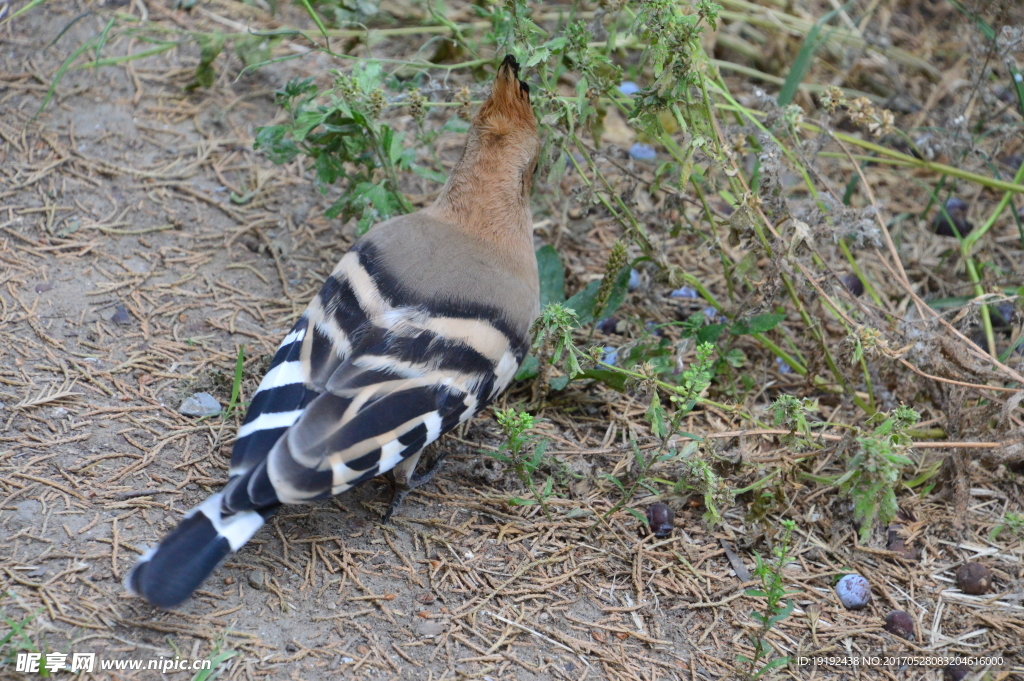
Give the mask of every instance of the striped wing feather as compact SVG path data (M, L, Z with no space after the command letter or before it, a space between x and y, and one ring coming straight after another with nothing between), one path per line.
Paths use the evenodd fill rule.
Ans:
M232 456L231 479L223 500L226 512L266 508L282 503L301 503L339 494L375 476L387 472L484 408L510 381L525 352L525 338L512 338L499 315L478 305L438 304L416 300L394 284L374 261L371 245L347 253L279 348L251 404Z

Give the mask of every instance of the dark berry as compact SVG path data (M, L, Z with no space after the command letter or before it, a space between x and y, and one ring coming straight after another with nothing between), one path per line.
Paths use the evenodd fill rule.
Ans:
M907 640L914 640L914 620L907 612L900 610L896 610L889 613L885 620L885 630L891 633Z
M849 273L840 278L845 288L855 297L859 297L864 293L865 289L863 282L855 273Z
M959 567L956 572L956 578L959 588L965 593L973 595L979 595L987 593L990 589L992 582L992 575L990 570L985 566L979 563L967 563Z
M933 220L932 226L937 235L953 237L959 235L962 239L973 230L973 224L966 219L968 207L966 203L959 198L953 197L946 202L944 211L940 209Z
M674 522L674 512L672 508L665 504L661 503L656 503L647 508L646 515L650 530L655 537L662 538L670 536L673 530Z
M950 664L945 667L943 671L943 677L944 681L963 681L972 670L970 666L959 664Z

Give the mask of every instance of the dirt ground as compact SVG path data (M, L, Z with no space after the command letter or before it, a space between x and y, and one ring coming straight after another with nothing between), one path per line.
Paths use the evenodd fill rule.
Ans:
M505 503L519 484L481 452L499 445L498 429L489 412L440 444L452 453L436 481L412 495L389 526L378 521L388 499L387 484L377 480L333 501L283 511L176 612L160 612L125 594L120 582L139 554L223 482L240 413L198 420L177 412L183 398L203 390L228 405L238 348L246 346L242 400L251 395L275 346L353 239L352 230L322 216L334 195L321 196L299 161L278 168L252 149L254 129L279 115L272 93L295 74L322 74L332 65L319 58L285 62L235 80L239 64L223 60L214 87L185 94L199 56L194 45L112 68L68 71L43 115L33 119L62 60L106 23L103 6L74 2L45 3L0 32L0 611L11 623L34 617L24 630L42 652L96 652L103 659L208 658L223 650L237 652L221 678L582 679L711 679L735 677L737 653L750 654L753 567L751 528L739 504L712 531L695 503L681 507L671 539L639 538L636 519L623 512L590 535L594 510L611 506L598 473L622 473L630 459L625 435L647 407L626 396L595 388L545 410L542 431L571 475L555 519ZM955 529L950 505L935 496L908 498L908 534L920 557L910 562L852 542L850 524L821 517L844 502L832 493L804 503L793 565L786 572L798 608L771 636L789 654L1003 655L989 678L1004 679L1024 667L1024 546L981 541L1007 508L1021 510L1021 484L975 467L966 530ZM952 587L955 567L972 556L987 560L1000 587L988 597L969 596ZM876 599L862 612L841 608L831 587L833 577L853 568L870 579ZM939 679L940 668L913 664L902 668L816 669L814 678ZM720 437L723 448L749 462L788 456L776 439ZM204 12L186 13L158 0L147 3L148 20L181 27L216 25ZM743 427L731 414L708 409L697 412L686 430L720 435ZM916 640L906 642L882 630L884 615L895 607L916 613ZM538 216L564 222L563 244L583 249L594 237L594 225L561 215ZM245 6L218 2L208 9L245 22ZM89 10L54 46L42 51L71 19ZM430 188L410 188L417 206L431 200ZM158 678L145 670L96 678ZM807 614L812 603L823 611L814 628ZM8 665L0 675L25 679ZM809 679L810 666L788 672Z

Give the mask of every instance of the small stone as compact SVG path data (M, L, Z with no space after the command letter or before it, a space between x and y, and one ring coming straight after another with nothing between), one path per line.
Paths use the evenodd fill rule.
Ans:
M654 148L647 144L637 142L632 145L629 150L629 154L634 160L648 161L656 159L657 154Z
M684 286L675 290L670 293L670 298L679 299L695 299L699 298L699 293L693 288L688 286Z
M885 630L891 633L907 640L914 640L914 623L913 619L907 612L900 610L894 610L887 615L885 621Z
M971 666L959 664L949 664L943 670L943 677L944 681L963 681L972 670Z
M265 585L265 573L261 570L252 570L247 575L247 580L250 587L261 591Z
M951 237L958 236L962 238L968 235L973 229L973 224L966 219L968 207L964 201L953 196L945 204L944 211L940 209L933 220L932 226L934 231L937 235Z
M36 293L41 293L46 292L53 289L53 285L47 282L42 282L35 285L34 289Z
M436 620L427 620L422 622L421 622L414 627L414 633L419 636L424 637L435 637L445 632L448 626L443 622Z
M664 538L671 535L674 527L674 510L669 506L662 503L655 503L646 509L646 516L651 533L658 538Z
M860 609L866 607L872 598L869 581L857 574L849 574L841 578L835 588L837 594L844 607L851 610Z
M981 595L987 593L990 589L992 582L992 575L990 570L985 566L979 563L967 563L959 567L956 572L956 576L957 584L963 593L974 595Z
M127 325L131 324L131 318L128 312L124 306L116 305L114 313L110 319L110 321L118 325Z
M616 347L606 346L602 348L602 360L605 364L614 365L617 363L618 352Z
M841 277L841 281L846 289L855 297L861 296L865 291L865 287L861 279L854 273L850 273Z
M231 586L231 585L235 584L236 580L234 576L228 576L223 579L225 585Z
M634 291L641 286L641 277L639 271L631 268L627 287L629 291Z
M214 415L219 413L223 410L220 404L210 393L200 392L194 394L183 401L179 408L179 412L187 416L201 417Z
M778 371L783 374L788 374L793 373L793 368L780 357L776 357L775 361Z
M711 322L715 322L719 316L719 311L714 307L710 306L705 308L701 311L707 320Z
M625 95L630 96L640 91L640 87L636 83L632 81L625 81L617 88L621 93Z

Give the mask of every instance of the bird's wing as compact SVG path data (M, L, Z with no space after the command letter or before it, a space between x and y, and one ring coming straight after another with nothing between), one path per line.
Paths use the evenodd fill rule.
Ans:
M387 471L483 409L509 384L526 350L527 339L510 331L498 310L479 305L415 300L397 287L367 255L372 250L355 248L343 259L292 332L291 345L281 344L273 368L252 400L259 414L246 416L232 462L233 479L225 493L225 509L236 511L309 501L340 493Z

